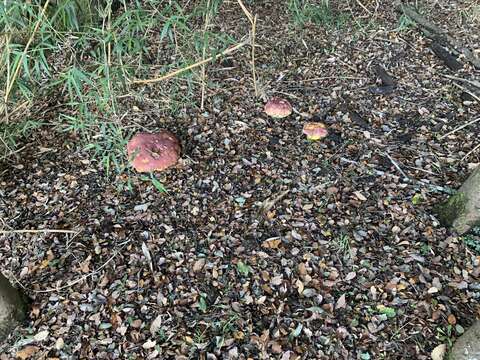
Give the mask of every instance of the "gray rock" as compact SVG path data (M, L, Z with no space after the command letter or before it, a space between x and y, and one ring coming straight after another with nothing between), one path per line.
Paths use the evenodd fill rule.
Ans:
M477 320L461 337L457 339L454 345L450 354L450 360L480 360L480 320Z

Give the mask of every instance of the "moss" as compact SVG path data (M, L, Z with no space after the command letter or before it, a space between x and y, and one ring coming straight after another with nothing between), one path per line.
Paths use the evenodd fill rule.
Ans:
M435 207L434 211L442 224L442 225L447 226L452 226L453 223L465 209L465 207L467 200L465 194L461 192L458 192L450 197L447 201Z

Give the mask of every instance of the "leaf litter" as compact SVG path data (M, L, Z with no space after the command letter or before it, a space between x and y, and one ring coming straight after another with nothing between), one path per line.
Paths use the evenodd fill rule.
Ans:
M263 103L252 95L248 60L231 56L229 72L219 71L216 63L206 68L211 82L222 85L209 90L205 111L186 106L174 117L151 105L166 84L153 85L143 101L134 106L161 120L163 126L177 131L189 160L152 185L134 177L131 192L118 189L76 145L74 136L61 138L45 130L28 140L14 171L2 173L0 192L0 216L3 229L75 229L78 234L34 233L0 235L3 245L0 254L7 274L22 284L33 302L29 320L0 348L1 358L91 358L186 359L190 358L369 359L378 358L427 359L444 355L448 341L459 335L480 312L479 297L480 256L460 238L439 225L430 208L447 196L437 187L456 188L470 171L470 165L480 162L478 152L462 160L478 142L479 123L439 139L479 114L479 103L463 101L445 76L449 71L428 48L426 38L414 28L398 29L398 16L390 1L378 1L374 18L367 23L365 9L352 4L352 23L337 29L310 25L294 29L281 2L258 5L259 23L257 39L263 50L257 54L258 73L269 95L283 94L299 112L278 121L263 115ZM330 134L320 142L309 142L302 137L304 114L327 125ZM450 10L426 2L430 16L440 23L451 24L454 33L462 34L462 22L450 22ZM246 33L245 23L224 20L227 33ZM377 81L382 68L393 80L394 86ZM468 64L460 72L464 78L476 71ZM226 7L223 19L232 19L236 15ZM140 121L130 113L122 121ZM168 195L157 190L161 184L169 191Z

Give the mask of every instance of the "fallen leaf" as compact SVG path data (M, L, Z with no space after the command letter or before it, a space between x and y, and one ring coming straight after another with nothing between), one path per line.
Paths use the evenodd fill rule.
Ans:
M38 347L34 346L28 346L24 348L16 353L16 357L22 360L28 359L29 358L33 355L37 353L40 349Z
M63 338L59 338L56 340L55 347L57 350L61 350L64 346L64 342Z
M257 304L261 305L265 302L267 297L265 296L266 295L262 296L258 299L256 301Z
M359 191L355 191L354 193L357 198L361 201L365 201L368 199Z
M278 275L274 277L271 280L271 284L275 286L281 285L283 281L283 277L282 275Z
M43 330L45 331L41 331L34 336L34 340L39 342L44 340L47 339L48 335L49 335L49 331L47 330Z
M346 304L346 297L344 293L337 301L335 307L337 309L345 308Z
M297 281L296 279L295 285L297 286L298 292L301 295L303 293L304 289L304 285L302 281L298 279Z
M356 276L356 272L350 272L346 275L345 280L345 281L349 281L353 280Z
M142 242L141 249L142 247L142 252L147 261L149 265L149 267L152 273L153 273L153 264L151 255L149 250L145 242Z
M272 342L271 347L272 351L274 354L278 354L282 352L282 346L277 342Z
M263 241L261 246L264 248L271 249L277 249L281 243L281 239L278 237L274 237L276 238L271 238L264 241Z
M193 267L193 271L196 272L200 272L203 268L205 266L206 260L205 258L200 258L194 263Z
M246 336L245 335L243 332L239 331L235 331L233 334L234 338L237 340L244 340L242 339Z
M306 267L305 263L301 262L302 263L299 263L298 267L298 271L301 276L305 276L307 273Z
M162 315L158 315L153 321L150 326L150 332L152 335L156 335L157 331L161 328L162 324Z
M155 347L156 343L156 341L152 340L148 340L141 346L145 349L150 349L154 347Z

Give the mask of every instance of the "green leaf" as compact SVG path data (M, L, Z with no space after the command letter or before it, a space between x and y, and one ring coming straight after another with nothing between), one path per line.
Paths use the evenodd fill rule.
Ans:
M204 313L206 312L207 308L207 304L205 299L202 295L199 300L198 306L200 310Z
M324 310L320 307L317 306L313 306L306 309L306 310L316 313L324 313Z
M163 192L167 192L166 188L164 187L162 183L155 178L153 174L151 174L151 178L150 179L152 183L157 190L162 193Z
M245 203L246 199L244 197L240 196L238 197L236 197L235 200L240 206L243 206Z
M392 318L396 316L396 312L394 308L383 306L385 305L377 305L377 309L380 314L384 314L385 315L389 318Z
M291 337L295 338L299 336L300 335L303 328L303 325L300 323L299 323L296 328L292 331L290 335L291 335Z
M415 194L412 198L412 203L413 205L417 205L423 202L423 198L421 194Z
M238 272L244 276L248 276L250 272L250 267L242 262L243 261L239 261L237 264L237 268Z

